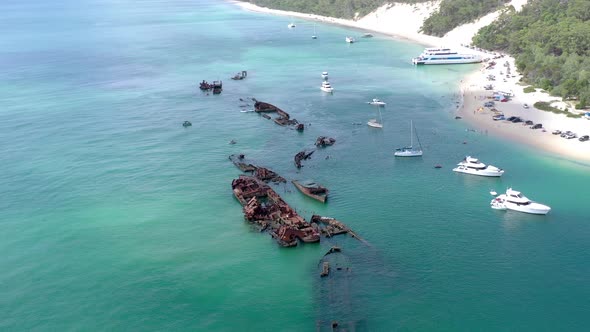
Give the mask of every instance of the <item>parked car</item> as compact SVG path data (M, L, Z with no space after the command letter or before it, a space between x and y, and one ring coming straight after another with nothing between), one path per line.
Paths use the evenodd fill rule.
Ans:
M510 100L506 98L504 98L499 101L501 102L507 102Z
M579 140L580 141L582 142L587 141L590 139L590 136L588 135L584 135L580 137Z
M555 130L551 133L554 135L561 135L562 132L559 130Z
M526 122L525 120L525 125L533 125L534 124L533 121L529 120L527 120Z
M528 104L524 103L526 104L523 104L523 108L528 109L529 108Z
M484 103L484 107L492 107L496 104L492 101L489 101Z
M519 123L524 121L519 117L515 117L516 118L511 121L511 122L515 123Z
M505 118L503 114L498 114L500 115L496 115L491 118L495 121L501 120L505 120Z
M531 125L531 129L538 129L542 128L542 124L538 123L536 124L532 126Z

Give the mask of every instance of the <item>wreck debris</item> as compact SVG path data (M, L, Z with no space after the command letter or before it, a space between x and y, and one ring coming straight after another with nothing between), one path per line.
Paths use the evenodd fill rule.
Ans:
M256 178L265 182L271 181L277 183L286 183L286 179L282 177L276 173L268 169L263 167L255 166L256 168L254 175Z
M242 71L237 73L232 77L230 78L233 80L242 80L246 78L247 76L247 71Z
M357 235L347 226L343 223L333 218L316 215L311 216L310 223L318 228L321 234L329 238L335 235L343 234L348 233L354 238L366 244L368 244L365 240L361 238ZM338 251L341 249L337 247L333 247L334 251Z
M329 192L330 191L326 188L310 180L302 181L292 180L292 182L298 190L302 192L305 195L309 197L317 200L323 203L327 200Z
M321 136L317 138L315 144L318 147L323 147L330 146L334 144L336 140L334 138L324 137L326 136Z
M230 155L229 158L234 164L237 167L243 172L255 172L257 168L256 166L245 162L245 155L243 154L234 155Z
M322 266L322 272L320 273L320 277L325 277L329 275L330 270L330 266L329 262L325 261Z
M200 90L204 91L213 90L213 94L220 94L222 90L222 81L214 81L211 83L206 82L208 81L203 80L199 85Z
M316 151L314 150L310 151L312 152L307 153L304 151L298 152L294 157L294 161L297 168L301 168L302 166L301 161L304 160L310 159L311 155Z
M240 154L236 155L234 154L229 156L229 158L238 168L244 172L252 172L255 177L260 180L265 182L286 183L286 179L269 169L263 167L257 166L247 161L244 154Z
M277 124L281 126L295 126L295 129L299 131L304 131L304 125L300 123L295 119L291 119L290 114L273 105L268 103L259 101L253 98L251 99L255 102L254 107L254 111L260 113L268 113L275 112L279 115L273 121ZM271 119L270 115L264 114L261 115L267 119Z
M300 216L269 186L263 182L253 177L243 175L232 181L232 188L234 195L243 207L244 216L247 221L257 224L264 229L271 227L270 233L277 241L281 246L290 247L297 245L297 240L304 242L320 242L320 234L317 229Z

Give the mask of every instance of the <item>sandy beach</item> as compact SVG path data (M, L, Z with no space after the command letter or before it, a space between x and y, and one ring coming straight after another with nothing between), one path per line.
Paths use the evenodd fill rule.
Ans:
M590 135L590 121L582 118L569 118L562 114L557 114L535 109L532 104L539 101L556 102L565 107L560 98L539 91L532 93L523 93L524 86L519 83L521 77L516 71L514 58L506 55L496 60L497 64L491 69L486 69L488 63L482 63L482 67L458 82L463 100L456 114L482 133L494 135L541 150L563 159L590 162L590 141L580 142L577 138L568 140L552 134L553 130L572 131L579 136ZM263 8L246 2L232 2L246 10L341 25L368 31L376 32L396 38L409 40L427 46L439 46L452 47L460 52L479 53L484 59L493 57L491 52L482 51L478 52L465 47L480 28L489 24L498 17L500 11L489 14L474 22L456 28L443 37L428 36L418 32L422 22L438 8L440 0L416 4L397 4L385 5L364 17L354 20L348 20L309 14ZM490 100L495 90L511 92L515 95L507 102L495 102L494 108L503 113L506 117L517 116L543 125L543 129L533 129L521 123L513 123L506 121L494 121L491 117L495 114L488 108L483 107L483 103ZM528 0L514 0L508 4L513 6L519 11ZM510 65L511 75L506 78L506 62ZM484 90L486 84L493 84L494 90ZM488 75L495 75L496 81L487 81ZM525 109L524 104L530 105Z

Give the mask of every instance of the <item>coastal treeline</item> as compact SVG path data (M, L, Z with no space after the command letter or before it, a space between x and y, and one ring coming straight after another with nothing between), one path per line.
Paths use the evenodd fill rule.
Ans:
M576 107L581 108L590 105L590 0L532 0L518 13L512 9L501 15L498 20L486 27L482 28L474 38L475 45L487 49L504 51L515 56L517 69L522 73L525 82L567 99L580 100Z
M445 35L446 33L463 24L472 22L477 19L497 10L503 7L509 0L443 0L438 10L425 20L420 31L426 34L440 37Z
M282 10L293 11L347 19L353 19L362 17L375 10L385 4L393 3L393 1L383 0L245 0L259 6ZM413 3L426 2L430 0L399 0L394 2L407 3Z

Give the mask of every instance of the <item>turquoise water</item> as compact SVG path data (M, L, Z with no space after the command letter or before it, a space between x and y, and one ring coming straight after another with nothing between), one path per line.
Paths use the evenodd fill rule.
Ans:
M378 36L348 46L343 37L361 32L318 24L314 41L312 23L296 20L296 29L286 29L292 19L245 12L226 2L177 0L161 1L88 0L59 2L7 0L1 2L0 77L0 272L0 330L266 330L313 331L320 322L356 321L357 330L454 331L582 330L588 326L590 209L588 205L589 167L469 130L469 125L453 119L459 80L472 66L414 68L407 61L423 47ZM226 156L240 152L290 179L313 179L331 188L331 199L325 206L303 197L290 185L277 187L277 191L306 218L314 212L343 220L371 244L367 247L347 237L281 250L267 234L260 234L244 223L240 206L231 194L231 180L240 174ZM554 209L545 217L490 210L488 190L501 191L510 185ZM303 134L279 126L252 113L240 113L240 100L253 97L276 104L309 126ZM327 284L318 277L318 261L331 244L341 245L354 270L346 283ZM456 175L450 169L468 153L507 170L502 180ZM393 149L409 143L409 120L413 120L426 154L421 159L393 159ZM311 147L319 134L337 138L336 145L319 151L297 172L291 159L297 151ZM389 103L382 113L384 130L369 129L364 123L378 114L364 102L377 97ZM201 80L224 79L222 95L200 94L195 85ZM320 72L327 70L336 93L326 96L319 91ZM248 70L247 80L234 82L228 78L240 70ZM180 125L187 119L194 124L188 129Z

